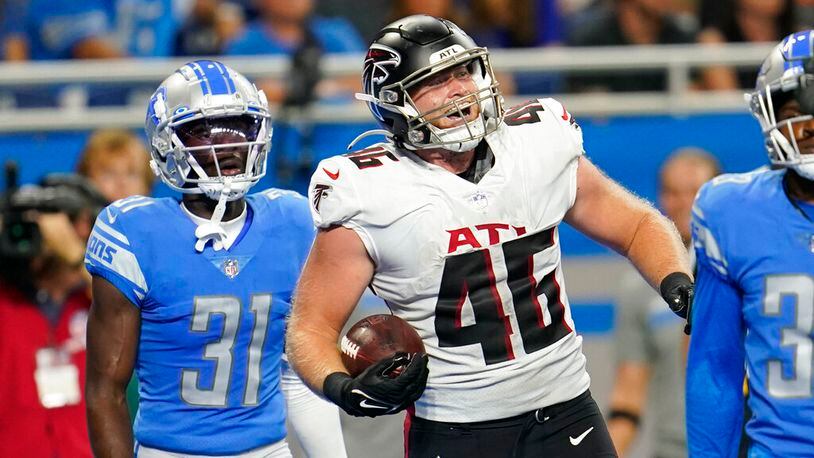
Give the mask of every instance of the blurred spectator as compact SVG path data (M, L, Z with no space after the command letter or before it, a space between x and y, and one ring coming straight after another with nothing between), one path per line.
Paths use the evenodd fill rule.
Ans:
M109 0L85 0L81 2L70 0L9 0L4 4L2 31L4 59L9 60L30 60L84 58L103 58L118 57L122 55L122 51L110 37L111 28L104 2Z
M792 14L793 18L793 30L798 31L805 30L814 27L814 0L793 0L793 10Z
M418 14L425 14L436 17L447 19L464 28L464 24L468 24L468 15L465 9L455 4L454 0L395 0L393 3L393 9L389 22L394 21L407 16Z
M89 185L77 176L56 176L48 180L48 186L28 186L4 198L0 236L0 381L0 420L0 457L78 458L91 456L85 412L84 387L85 359L85 327L90 300L86 287L82 264L85 241L96 213L103 203Z
M368 43L372 41L376 33L381 29L382 25L387 23L391 13L390 9L393 2L392 0L333 0L329 1L321 1L317 3L315 11L318 15L333 17L339 16L344 18L352 23L355 28L361 35L364 42Z
M238 4L217 0L195 0L192 9L185 22L177 34L175 40L175 55L182 56L212 56L221 54L224 50L225 44L241 32L245 22L244 10Z
M758 42L776 42L794 31L795 23L793 13L792 0L702 0L699 15L701 19L702 30L698 35L698 43L713 45L723 43ZM700 86L704 89L715 90L731 90L739 88L752 88L755 84L756 67L736 70L732 68L720 66L704 69L701 74ZM813 24L807 24L804 28L810 28Z
M141 139L131 132L126 130L112 129L103 129L93 133L86 144L80 156L77 168L79 174L88 178L93 185L111 202L134 195L150 195L155 176L149 167L149 155Z
M106 3L107 12L119 46L128 55L136 57L163 57L172 55L175 35L180 22L179 18L182 13L173 6L181 3L171 0L102 0Z
M348 95L361 89L358 76L319 81L318 61L322 53L363 52L366 48L360 36L349 22L339 18L323 18L312 15L315 0L257 0L256 4L260 15L258 19L249 23L245 31L227 45L226 55L288 55L295 59L295 69L287 83L269 80L258 82L271 102L281 102L292 96L295 105L311 100L314 90L319 97L330 97L343 94Z
M697 29L695 23L685 16L678 16L671 13L671 5L661 0L615 0L610 3L599 4L570 24L567 43L571 46L604 46L694 43ZM578 76L569 78L569 84L574 91L660 91L666 89L666 76L663 71L650 72L640 71L633 76L629 74Z
M637 273L633 272L622 279L617 305L619 316L616 332L617 362L616 384L612 391L608 427L619 455L623 456L629 451L640 429L640 420L647 404L652 415L654 431L653 444L657 444L657 451L647 455L668 458L687 457L684 420L685 342L683 330L684 322L665 307L664 300ZM663 211L675 224L685 244L689 246L691 240L690 227L691 210L696 193L702 184L720 173L719 164L711 154L696 148L682 148L673 153L662 166L659 175L659 203Z
M4 59L11 60L94 59L123 57L127 55L141 57L171 55L174 34L177 24L172 8L172 0L23 0L10 0L4 5L2 32ZM80 109L87 105L125 104L133 90L130 86L100 84L88 85L72 84L15 88L11 92L16 107L42 107L60 105Z
M560 11L565 17L569 17L578 14L587 9L595 7L595 5L601 0L559 0L558 2Z
M390 21L414 14L426 14L451 20L465 30L481 46L492 48L546 45L559 40L558 30L559 22L555 0L395 0Z

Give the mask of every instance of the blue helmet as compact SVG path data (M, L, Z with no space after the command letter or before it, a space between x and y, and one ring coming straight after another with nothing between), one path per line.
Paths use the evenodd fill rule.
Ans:
M762 64L757 77L755 90L747 94L750 110L760 124L772 164L795 169L800 175L814 180L814 154L802 154L794 137L787 139L779 129L784 128L791 133L793 124L801 122L810 122L814 117L814 30L792 33L776 45ZM803 115L777 122L778 109L792 98L799 102Z

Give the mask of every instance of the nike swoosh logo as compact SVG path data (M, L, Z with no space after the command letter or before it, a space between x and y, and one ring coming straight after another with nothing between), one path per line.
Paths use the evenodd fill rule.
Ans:
M563 112L562 116L561 116L563 120L567 121L570 119L570 115L567 111L564 105L561 107L563 108Z
M109 207L106 211L109 223L110 224L114 224L118 216L111 213Z
M381 406L373 404L369 404L366 399L364 399L358 404L362 407L367 408L383 409L387 409L389 408L385 406Z
M376 404L372 404L368 403L368 400L376 402L381 402L368 395L362 391L358 389L353 389L351 392L362 396L364 398L359 402L359 406L365 408L372 408L376 409L389 410L390 407Z
M569 438L571 445L575 446L579 445L582 441L594 428L595 427L590 427L590 428L575 438L570 436L569 437Z
M337 180L338 179L340 174L340 170L337 170L337 172L333 173L328 170L324 168L321 169L333 180Z

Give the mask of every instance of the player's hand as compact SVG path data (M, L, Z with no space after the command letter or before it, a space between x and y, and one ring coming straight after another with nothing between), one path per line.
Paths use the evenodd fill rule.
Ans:
M411 358L405 353L397 353L393 356L382 360L374 364L354 378L345 373L337 372L329 375L324 382L323 391L328 398L350 415L372 417L397 413L406 408L418 399L424 391L428 375L428 356L423 353L416 354Z
M673 272L663 279L660 285L660 294L667 303L672 311L682 318L687 320L684 330L685 334L689 335L691 331L692 317L691 313L694 294L694 285L689 276L681 272Z

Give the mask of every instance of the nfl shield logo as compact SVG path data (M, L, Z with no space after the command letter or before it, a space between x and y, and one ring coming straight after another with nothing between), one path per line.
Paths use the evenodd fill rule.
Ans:
M235 277L239 272L239 268L238 261L234 259L229 259L224 262L223 267L223 271L225 275L231 279Z
M480 191L478 191L473 195L471 197L471 202L480 210L485 209L488 205L488 200L487 195Z

